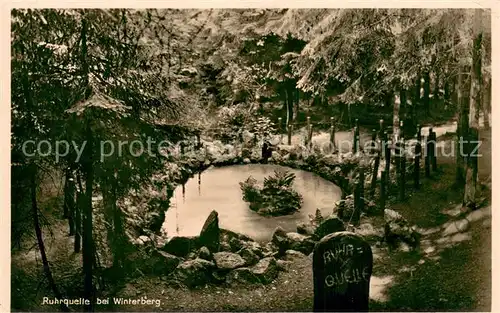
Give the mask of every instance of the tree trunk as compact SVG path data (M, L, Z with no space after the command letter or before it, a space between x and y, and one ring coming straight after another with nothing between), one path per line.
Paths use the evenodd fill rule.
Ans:
M434 85L433 98L434 100L438 100L439 99L440 81L440 73L439 69L436 69L435 72L435 78ZM435 102L436 107L437 106L437 102Z
M111 252L114 256L113 220L114 208L114 203L117 201L113 197L110 186L110 182L107 180L101 182L101 187L103 198L103 208L104 218L106 225L106 238ZM107 176L110 174L104 174Z
M86 311L92 312L93 308L94 297L93 282L93 268L94 256L93 231L92 200L93 182L94 177L93 166L93 140L91 131L88 125L87 138L88 151L84 166L85 172L85 194L84 198L85 200L83 210L83 244L82 248L83 260L84 286L84 297L90 300L90 305L85 306Z
M48 260L45 249L42 232L39 221L36 191L37 184L36 183L36 171L33 171L31 179L31 199L33 219L35 231L39 248L40 253L41 255L44 272L49 284L49 285L57 299L62 299L62 296L57 287L53 278ZM61 311L70 312L69 308L64 304L60 304Z
M69 197L68 190L69 174L70 174L69 170L66 170L65 173L65 179L63 191L64 196L63 205L63 218L67 219L68 217L69 219L68 195Z
M482 11L479 9L475 9L474 16L473 33L474 31L473 49L472 53L473 57L473 61L471 71L471 78L469 110L469 134L468 138L470 143L469 146L466 167L466 181L463 204L468 207L476 208L477 202L477 188L478 164L477 151L473 151L479 139L479 116L481 105L482 75L481 70L481 51L482 41L481 16Z
M94 248L92 230L92 196L94 175L93 168L93 161L94 157L93 152L94 147L92 131L90 126L91 118L85 115L86 133L87 145L85 149L85 157L83 163L83 169L85 180L85 192L82 209L83 223L83 234L82 251L84 283L84 298L89 300L90 304L85 306L85 311L93 311L94 294L93 279ZM90 91L89 78L89 65L87 59L87 38L88 24L86 18L83 16L81 35L81 55L82 69L84 81L84 85L88 91Z
M116 204L116 200L115 200L113 208L113 222L115 237L114 244L116 245L115 250L113 262L114 266L121 269L123 267L123 263L125 258L124 252L125 248L128 243L126 239L125 233L123 225L123 215L120 209ZM112 193L113 198L117 199L116 190L116 186L113 186Z
M470 86L470 80L463 74L467 71L467 67L460 67L457 77L456 96L458 103L457 107L458 111L457 139L456 160L456 173L455 184L459 187L463 187L465 183L464 152L462 148L463 143L462 142L468 132L468 109Z
M396 97L392 97L391 101L393 105L393 138L395 142L399 137L399 133L400 117L399 119L400 104Z
M415 80L414 93L414 100L413 107L415 108L418 104L420 101L421 82L421 78L418 74Z
M406 113L407 114L406 110L407 100L407 92L405 88L401 86L400 91L400 111L399 115L403 121L407 119Z
M299 109L300 95L300 91L299 89L295 89L295 117L297 118L299 115Z
M68 214L67 219L68 217L69 235L71 236L75 234L75 224L74 220L75 212L75 184L74 180L71 176L71 173L69 173L66 180L65 189L64 200L66 208L67 208Z
M484 128L486 129L490 129L490 125L489 121L491 109L491 96L492 98L491 89L491 77L486 84L488 86L482 90L484 90L484 94L482 103L482 107L484 124Z
M294 114L293 115L294 99L294 92L293 88L289 88L288 95L288 99L287 108L290 122L295 121Z
M124 257L123 253L125 241L124 242L125 235L123 226L122 215L117 203L116 182L105 183L106 187L103 186L103 197L104 213L107 231L107 239L113 258L113 267L117 269L122 268ZM122 273L117 270L118 275Z
M74 216L75 217L74 224L75 230L74 247L74 251L75 253L79 253L81 249L82 222L81 221L82 214L82 210L84 203L83 188L81 182L80 176L78 176L78 179L79 189L76 193L76 202Z
M424 74L424 86L423 104L424 110L426 115L429 116L430 112L430 75L428 71L427 70Z

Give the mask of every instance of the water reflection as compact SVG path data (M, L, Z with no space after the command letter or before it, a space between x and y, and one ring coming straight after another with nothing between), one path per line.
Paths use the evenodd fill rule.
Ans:
M218 168L211 168L198 175L198 179L190 179L185 185L176 189L171 201L171 207L166 214L165 222L163 226L168 236L179 235L187 236L198 235L204 222L211 210L216 210L219 214L219 219L221 227L245 234L257 240L266 240L270 239L274 230L278 225L289 231L295 231L297 222L307 222L310 214L314 214L318 207L325 216L331 213L335 202L340 199L341 193L340 188L333 184L312 173L304 171L291 169L276 165L249 164ZM294 187L303 197L304 202L301 210L292 215L277 217L264 217L248 209L248 205L242 199L242 195L239 184L251 175L260 182L267 176L272 174L277 169L292 171L296 176ZM200 188L203 183L203 192ZM200 181L203 175L203 182Z

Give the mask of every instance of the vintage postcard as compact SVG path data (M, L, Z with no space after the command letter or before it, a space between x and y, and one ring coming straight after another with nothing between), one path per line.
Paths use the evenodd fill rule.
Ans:
M379 7L373 2L365 7L299 8L266 4L228 8L156 6L154 2L144 8L130 6L99 8L107 3L35 5L11 3L5 24L10 27L5 57L10 68L6 93L10 104L10 161L4 187L9 190L10 224L5 226L5 254L10 256L10 278L3 277L10 285L9 304L1 308L12 311L193 312L275 311L287 312L336 311L492 311L492 146L494 75L493 25L499 14L491 5L466 4L464 8L418 4Z

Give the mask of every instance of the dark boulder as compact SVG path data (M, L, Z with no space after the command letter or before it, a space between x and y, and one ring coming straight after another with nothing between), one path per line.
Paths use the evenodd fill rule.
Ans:
M199 286L204 285L210 282L212 278L212 272L215 267L214 263L203 259L198 258L193 260L189 260L179 264L175 270L174 275L177 281L191 288Z
M163 248L163 251L181 257L186 257L190 253L196 250L198 246L198 237L182 237L174 237L169 240Z
M314 234L315 228L313 225L306 223L299 223L297 226L297 233L310 236Z
M227 275L227 281L230 283L258 283L267 284L273 281L277 277L279 269L276 261L273 257L269 257L261 260L254 266L250 267L239 268L232 271Z
M213 256L209 249L207 247L203 246L198 252L198 257L205 260L211 261L213 258Z
M200 233L199 240L200 245L207 247L211 252L218 252L220 244L220 232L218 214L214 209L209 215L204 224Z
M251 249L247 248L243 248L242 250L238 251L238 253L245 261L245 266L250 266L256 264L259 260L259 258Z
M319 225L315 231L315 237L319 240L325 236L330 234L333 233L338 232L345 231L345 226L343 221L336 216L332 215L323 220L323 222Z
M239 267L243 267L246 263L244 259L239 255L235 253L227 252L218 252L213 255L214 260L216 265L218 269L227 270L231 270Z

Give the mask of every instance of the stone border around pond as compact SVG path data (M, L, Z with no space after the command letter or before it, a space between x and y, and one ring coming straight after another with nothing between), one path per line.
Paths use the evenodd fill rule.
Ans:
M315 216L317 220L297 225L297 232L286 232L278 226L274 232L271 241L263 246L247 236L219 228L217 211L212 211L202 228L199 236L189 237L178 236L162 242L156 242L145 236L140 236L136 243L140 251L140 245L148 252L141 257L131 255L133 265L142 264L146 267L143 271L154 268L154 274L167 278L169 282L193 288L209 283L220 284L249 283L269 283L277 277L279 271L286 271L290 263L297 258L312 256L312 252L316 244L324 235L345 230L347 224L335 215L332 207L332 215L325 218ZM178 161L179 170L168 195L173 195L173 190L180 184L184 184L195 175L213 166L218 167L246 164L274 164L314 173L340 187L343 194L342 198L349 194L356 179L357 169L361 167L369 168L368 157L361 153L357 155L350 153L343 155L321 155L310 154L303 158L303 153L294 156L290 150L302 148L295 146L289 146L274 152L269 163L260 158L243 158L237 155L220 159L188 159ZM388 230L377 231L370 223L360 225L359 232L372 243L383 241ZM392 235L400 236L399 232L410 229L404 220L397 225L392 221L388 221L389 226L394 224ZM164 220L164 211L156 216Z

